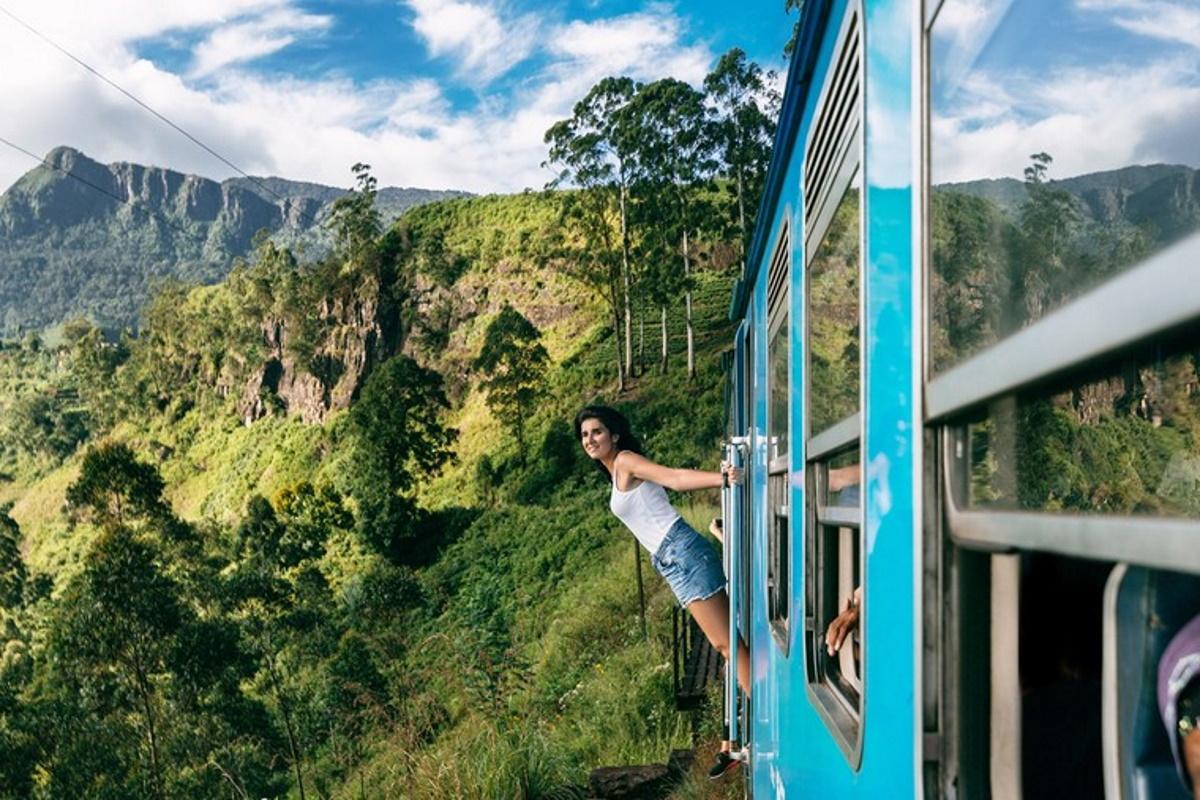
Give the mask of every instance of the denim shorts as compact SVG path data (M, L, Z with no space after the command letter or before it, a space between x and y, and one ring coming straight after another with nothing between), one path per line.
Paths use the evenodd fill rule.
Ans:
M680 518L673 525L651 559L654 567L665 579L681 605L685 608L694 601L708 598L725 588L725 578L721 557L713 545L690 526L684 519Z

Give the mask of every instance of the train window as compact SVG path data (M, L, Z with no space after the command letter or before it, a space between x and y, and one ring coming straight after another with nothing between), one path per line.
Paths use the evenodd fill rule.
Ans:
M1124 562L1135 576L1156 568L1200 572L1195 516L1200 515L1200 298L1195 291L1195 266L1200 260L1200 103L1200 51L1169 15L1147 23L1132 4L1039 0L939 0L927 18L926 290L926 421L937 441L933 514L955 553L1002 550L1016 555L991 556L991 601L972 594L954 612L990 626L991 693L965 731L990 738L984 766L994 794L1023 791L1024 796L1100 795L1100 625L1104 578L1113 562ZM1110 760L1108 780L1141 786L1139 732L1104 723L1125 742ZM1126 629L1155 637L1160 613L1132 594L1123 600L1114 587L1112 605ZM974 645L961 625L943 662L967 670ZM948 708L961 708L949 687L942 699Z
M948 531L962 544L1039 549L1161 567L1200 569L1193 521L1200 509L1200 301L1194 287L1195 265L1200 258L1200 151L1195 146L1200 104L1164 103L1172 92L1200 93L1200 49L1182 46L1167 26L1148 28L1090 3L1020 0L942 0L927 31L929 157L927 194L928 382L924 393L928 421L943 428ZM1120 121L1125 142L1081 135L1089 119L1095 127ZM1110 81L1103 91L1080 88L1090 80ZM1166 117L1145 116L1147 108L1171 108Z
M931 322L929 334L933 372L939 373L1025 327L1087 291L1200 231L1198 207L1200 105L1193 99L1200 90L1200 49L1165 12L1152 24L1133 4L1042 0L944 0L934 19L929 37Z
M833 66L829 70L806 145L804 186L805 320L805 430L806 496L805 577L805 654L809 697L849 762L856 769L861 758L865 639L862 635L865 618L861 496L859 491L861 455L861 295L862 181L860 8L851 2L843 19ZM826 632L834 622L847 633L840 648L831 655L826 645Z
M785 655L789 652L790 561L790 524L788 479L790 446L789 430L790 388L789 372L790 354L788 333L789 313L791 245L787 219L790 215L785 212L783 225L770 265L768 281L768 442L768 493L769 519L767 565L767 609L772 633Z
M818 582L820 594L816 606L821 610L820 619L833 619L846 609L857 606L861 603L860 498L858 452L853 450L831 458L823 465L820 491L823 502L818 504L817 525L815 530L818 570L824 579ZM846 643L825 667L825 675L856 710L862 689L861 630L852 629Z

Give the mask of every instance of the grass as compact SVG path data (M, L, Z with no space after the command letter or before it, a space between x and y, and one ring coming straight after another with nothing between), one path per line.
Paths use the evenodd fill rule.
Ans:
M207 518L230 525L242 516L246 500L252 493L271 497L283 488L305 481L317 482L322 474L320 451L328 436L327 426L307 425L294 418L271 416L247 426L228 420L203 428L182 452L177 452L163 463L163 474L171 488L168 496L177 513L186 519Z

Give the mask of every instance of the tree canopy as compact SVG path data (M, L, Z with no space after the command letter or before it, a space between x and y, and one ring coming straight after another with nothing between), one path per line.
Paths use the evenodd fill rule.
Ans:
M530 321L510 305L506 303L488 326L482 348L473 366L485 376L482 384L485 391L488 406L501 422L513 428L517 439L519 456L523 464L525 455L525 419L532 414L533 407L543 392L540 382L549 359L548 353L540 342L541 334Z

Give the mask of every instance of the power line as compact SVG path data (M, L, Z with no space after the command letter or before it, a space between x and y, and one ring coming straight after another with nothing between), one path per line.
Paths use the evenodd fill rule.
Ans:
M234 163L179 125L63 47L0 4L1 12L92 74L127 97L145 110L238 173L281 201L290 199L279 194L258 179L248 174ZM316 225L316 216L310 216L301 210L301 215L308 216L310 225Z
M141 208L151 214L156 215L169 226L190 237L198 237L198 233L187 229L177 224L162 212L148 206L135 204L131 198L123 198L96 184L37 155L23 147L12 142L4 137L0 137L0 142L24 154L46 166L59 172L98 192L103 194L119 203L127 205L133 208Z

